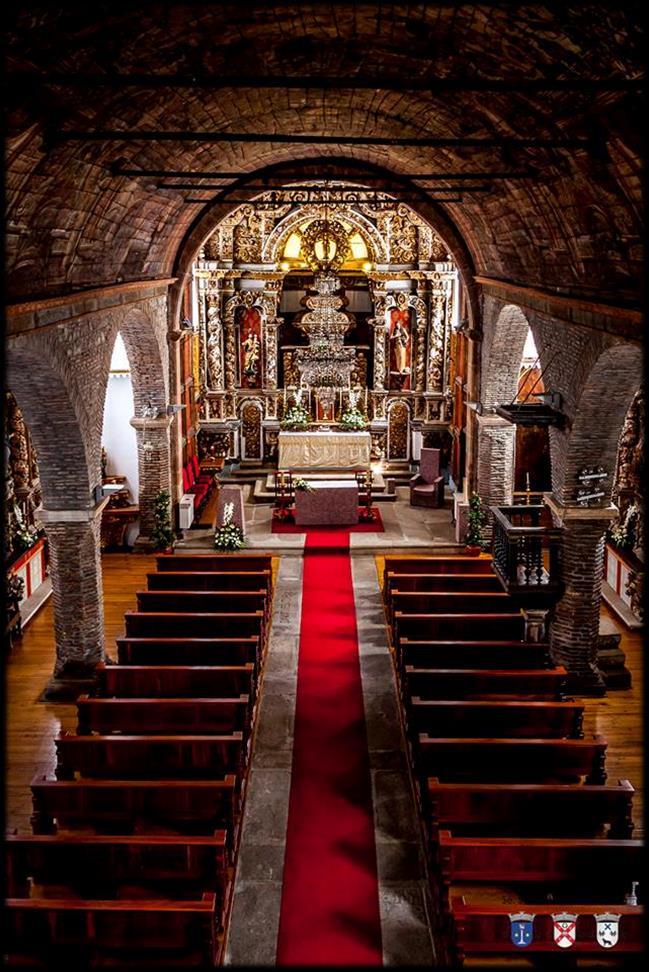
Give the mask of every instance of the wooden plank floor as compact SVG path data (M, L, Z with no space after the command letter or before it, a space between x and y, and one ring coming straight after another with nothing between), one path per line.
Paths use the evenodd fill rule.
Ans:
M37 703L38 698L53 671L55 655L52 621L52 604L51 599L29 625L21 641L16 642L6 664L6 752L7 756L6 823L9 828L28 834L31 809L29 785L36 774L53 776L55 762L53 738L60 728L74 728L76 722L74 706ZM605 605L602 610L622 634L622 644L633 679L633 686L630 690L610 692L604 699L586 699L585 730L604 734L609 740L607 770L611 783L620 778L628 778L637 791L634 801L635 836L643 837L642 798L643 785L642 658L642 634L627 631ZM113 553L103 556L105 612L104 622L108 655L115 655L115 638L123 631L125 610L133 609L136 591L146 586L145 574L155 569L155 558L151 556ZM273 558L273 574L278 569Z

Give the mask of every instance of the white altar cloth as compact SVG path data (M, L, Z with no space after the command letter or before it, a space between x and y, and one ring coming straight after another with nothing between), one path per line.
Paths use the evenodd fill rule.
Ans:
M361 467L366 470L370 465L371 438L369 432L338 432L334 431L304 432L294 432L284 431L279 433L279 452L278 469L313 468L319 467L338 468Z

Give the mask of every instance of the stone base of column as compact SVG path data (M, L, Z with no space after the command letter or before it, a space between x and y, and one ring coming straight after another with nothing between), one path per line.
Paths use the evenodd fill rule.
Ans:
M597 649L597 665L604 679L607 690L624 690L632 687L632 679L630 671L625 667L626 657L620 646L620 634L599 634Z
M565 694L569 695L599 697L605 696L607 691L606 683L601 672L596 669L592 669L581 672L568 672L565 685Z
M154 547L152 539L149 537L139 534L135 540L132 549L132 553L149 554L154 551Z
M53 676L49 681L38 699L39 702L70 704L76 701L80 695L90 693L95 689L97 684L96 680L92 675L86 678L60 677Z

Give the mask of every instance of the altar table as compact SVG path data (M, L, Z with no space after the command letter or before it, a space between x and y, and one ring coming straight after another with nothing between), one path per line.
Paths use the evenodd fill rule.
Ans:
M278 469L312 468L319 467L339 468L360 467L367 469L370 465L371 438L369 432L342 432L330 431L308 432L279 432L279 452Z
M358 487L357 482L344 481L333 481L311 482L312 491L295 490L295 524L300 525L316 526L329 525L349 525L358 523Z

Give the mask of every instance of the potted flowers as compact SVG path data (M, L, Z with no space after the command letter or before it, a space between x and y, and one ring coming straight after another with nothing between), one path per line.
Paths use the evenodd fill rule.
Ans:
M245 545L245 537L240 527L233 521L234 507L234 503L226 503L224 507L222 525L215 531L214 545L217 550L226 551L236 551Z
M482 530L487 518L480 496L477 493L473 492L469 500L467 531L465 535L466 553L470 556L477 556L481 553L483 546Z
M163 490L157 494L154 504L154 527L152 535L152 540L154 549L169 552L173 552L174 534L171 521L170 496L169 492Z
M308 481L302 478L297 478L293 483L294 489L298 491L309 492L313 492L314 488Z

